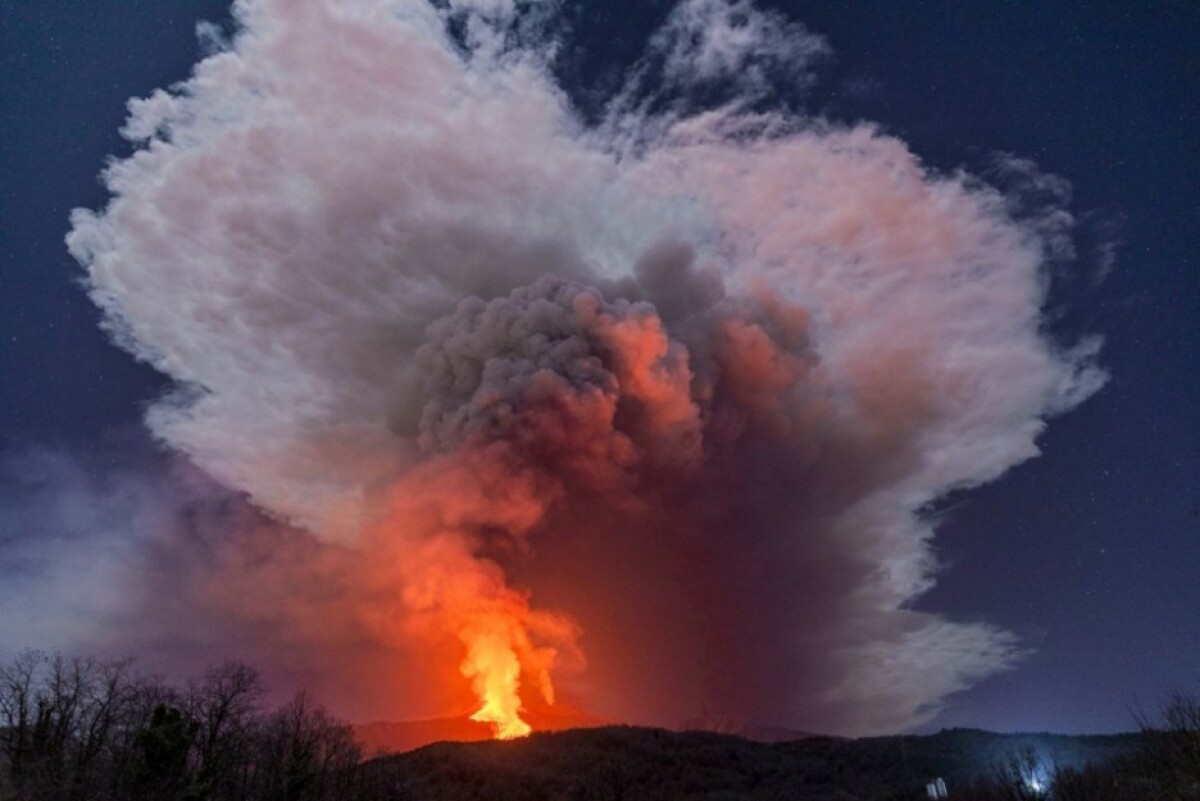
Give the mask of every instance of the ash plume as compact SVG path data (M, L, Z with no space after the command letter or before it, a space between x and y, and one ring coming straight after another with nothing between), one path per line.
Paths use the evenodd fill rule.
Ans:
M146 415L152 434L271 517L235 529L207 567L181 566L197 589L188 602L224 621L253 617L283 640L310 648L329 686L369 651L368 687L389 716L415 712L405 695L469 706L502 737L524 733L520 709L566 695L606 718L672 724L708 709L773 725L846 734L892 731L930 718L947 696L1015 663L1023 651L1009 632L910 609L936 576L927 506L950 491L986 483L1033 455L1048 416L1071 409L1103 384L1094 340L1059 348L1041 332L1046 263L1063 255L1073 221L1059 204L1022 216L1007 195L968 175L932 173L900 140L864 123L850 126L762 109L772 80L806 85L811 61L829 51L823 40L742 0L688 0L677 7L598 125L585 125L553 75L555 4L397 0L237 0L237 32L197 65L189 81L132 103L125 133L140 148L104 172L113 199L102 212L76 211L68 241L115 341L178 382ZM700 81L716 106L687 97Z

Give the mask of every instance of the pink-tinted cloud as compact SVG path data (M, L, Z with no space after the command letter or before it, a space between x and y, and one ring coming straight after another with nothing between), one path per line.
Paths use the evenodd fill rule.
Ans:
M1021 648L1009 633L910 609L936 577L924 507L949 491L988 482L1035 454L1046 417L1076 405L1102 384L1093 342L1064 352L1041 333L1045 262L1059 257L1071 220L1058 204L1022 216L1005 195L971 176L931 174L901 141L873 129L746 110L772 75L804 76L822 41L739 0L682 3L650 46L671 91L687 92L682 76L729 82L731 102L696 114L677 104L636 102L651 72L643 65L598 129L581 123L546 63L553 53L510 3L456 3L442 12L420 0L239 0L240 33L181 86L132 103L126 135L143 146L105 172L114 199L103 212L76 211L69 240L117 342L177 380L180 391L149 410L153 434L292 529L248 526L225 543L188 601L226 621L257 615L281 638L320 652L325 685L336 685L346 655L368 651L397 666L380 699L433 682L446 705L468 684L481 699L548 696L557 684L609 717L672 724L706 707L773 723L848 733L888 731L927 719L947 695L1015 662ZM467 21L466 51L445 32L448 13Z

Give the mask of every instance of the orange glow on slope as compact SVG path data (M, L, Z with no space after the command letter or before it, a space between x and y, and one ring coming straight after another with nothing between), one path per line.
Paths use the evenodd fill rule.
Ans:
M381 721L353 726L354 737L368 757L410 751L436 742L477 742L496 738L490 725L474 721L467 717L449 717L399 721ZM566 702L561 701L553 707L543 707L535 701L521 714L534 731L546 732L613 725L614 721L592 715Z

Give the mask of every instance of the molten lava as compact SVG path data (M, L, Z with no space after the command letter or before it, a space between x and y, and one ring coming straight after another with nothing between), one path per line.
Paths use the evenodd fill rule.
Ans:
M521 673L520 660L501 627L490 626L469 636L464 632L468 653L461 666L461 671L471 682L474 691L483 704L470 718L475 721L492 724L495 738L505 740L527 736L532 729L520 716L522 704L518 693Z
M484 607L470 611L456 633L466 649L466 656L459 668L481 704L470 720L491 724L496 739L512 739L528 735L533 728L520 716L524 708L519 694L522 678L531 679L536 686L541 700L547 707L555 704L555 691L549 674L559 661L560 648L535 644L535 639L570 643L570 638L578 636L578 630L571 621L551 613L531 610L523 595L506 589L499 598L494 598Z

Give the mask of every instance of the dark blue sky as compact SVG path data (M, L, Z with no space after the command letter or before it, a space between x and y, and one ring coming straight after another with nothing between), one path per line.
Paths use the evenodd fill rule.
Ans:
M1131 727L1131 706L1152 706L1171 688L1197 689L1200 676L1200 179L1200 6L1193 2L930 3L846 0L836 3L773 2L829 41L835 54L818 69L819 84L802 106L841 120L871 119L902 138L935 169L983 171L997 150L1029 158L1073 184L1080 258L1055 274L1050 303L1051 333L1068 342L1087 332L1105 337L1101 361L1112 377L1108 385L1080 408L1052 423L1041 441L1045 455L1018 468L993 485L948 499L937 544L947 570L919 607L1011 628L1037 650L1021 667L963 694L932 724L1103 732ZM71 208L104 205L97 174L108 155L129 152L119 134L127 99L184 78L199 55L195 23L226 18L226 4L217 0L160 3L12 0L0 14L0 449L50 445L85 451L97 449L110 432L137 424L143 405L166 386L165 380L111 345L98 327L99 313L76 284L82 273L62 245ZM636 55L667 4L624 0L577 7L563 78L582 100L603 92ZM1102 268L1104 245L1119 244L1112 273Z

